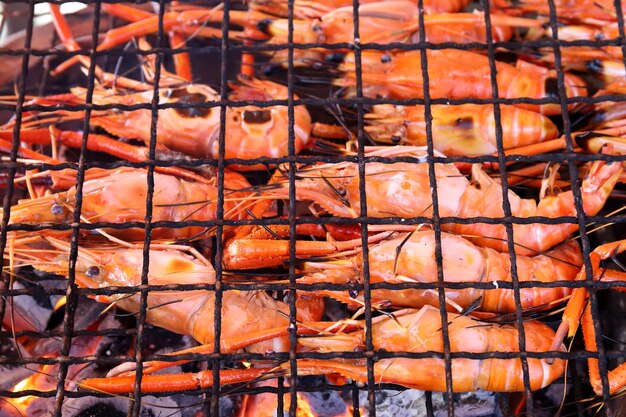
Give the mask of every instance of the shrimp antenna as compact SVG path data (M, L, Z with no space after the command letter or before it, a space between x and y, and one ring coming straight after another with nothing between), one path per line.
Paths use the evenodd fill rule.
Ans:
M482 306L483 300L483 296L480 296L469 305L467 307L463 308L459 314L463 316L468 316L472 313L477 310Z
M342 204L348 208L351 208L351 204L345 196L346 196L346 191L342 189L341 190L334 186L324 175L320 173L320 177L324 182L333 192L341 202Z

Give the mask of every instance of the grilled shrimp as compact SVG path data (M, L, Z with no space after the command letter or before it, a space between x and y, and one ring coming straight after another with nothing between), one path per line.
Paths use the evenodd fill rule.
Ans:
M174 104L189 106L184 108L167 108L159 111L157 126L157 142L172 150L197 158L217 158L219 154L220 106L207 107L212 103L219 101L219 94L206 85L190 84L182 87L163 88L159 90L159 103L163 105ZM248 105L240 107L228 107L226 113L225 158L254 159L264 157L277 158L288 154L288 106L277 106L261 107ZM148 108L130 111L96 111L90 119L91 125L99 127L116 136L137 139L149 144L152 113ZM287 98L287 88L269 81L241 78L238 83L233 83L230 99L237 101L257 101L280 100ZM115 94L110 90L99 89L94 96L94 104L128 106L152 103L153 90L142 92L131 92L127 94ZM294 106L295 149L298 153L310 142L311 118L304 106ZM85 89L73 88L73 101L78 102L85 96ZM237 169L265 169L264 165L246 166L241 164Z
M558 20L569 20L602 24L608 22L613 22L617 20L614 0L557 0L553 2L556 8L556 12ZM496 7L495 10L501 9L508 12L515 13L522 11L541 14L547 16L551 14L549 3L543 0L496 0L494 3ZM620 0L622 5L623 10L626 9L626 1Z
M365 166L367 205L367 215L373 217L432 217L432 198L427 163L391 163L367 162ZM435 168L440 217L472 218L477 217L500 218L504 217L501 185L481 170L479 165L472 165L472 182L463 176L453 164L436 163ZM313 201L330 214L345 217L359 217L360 200L358 167L356 163L347 162L338 164L327 164L300 169L297 173L296 199ZM530 255L544 251L562 242L579 227L575 224L551 224L532 223L528 224L513 224L515 249L518 254ZM623 171L622 162L608 163L596 160L590 167L586 177L582 182L581 189L584 210L587 215L595 215L602 208ZM524 218L539 216L551 218L577 215L571 191L546 196L538 203L530 199L522 199L510 191L508 195L512 216ZM490 247L502 252L508 252L506 229L503 224L488 224L472 222L468 224L444 223L442 229L449 232L463 235L484 247ZM424 148L387 147L382 149L369 152L365 156L425 156ZM277 181L284 186L265 191L269 195L286 198L288 191L286 182Z
M85 181L83 185L81 216L83 221L120 223L145 221L146 212L147 182L147 170L141 169L121 168L99 178ZM154 173L154 185L152 221L182 222L186 220L208 221L216 218L217 202L217 187L202 183L191 182L168 175ZM68 224L73 222L76 196L76 188L70 190L33 199L21 200L11 208L10 223L51 224ZM246 203L240 200L248 194L243 191L250 186L241 174L226 170L224 179L225 187L224 216L228 219L242 219L245 215ZM153 238L182 239L191 238L206 232L206 228L202 226L193 226L177 228L170 227L153 229ZM129 228L125 229L108 230L108 232L129 240L142 240L144 235L144 228Z
M294 0L293 11L294 18L303 20L320 18L336 9L344 7L352 6L352 0L324 0L320 1L302 0ZM425 14L438 13L451 13L458 12L464 9L471 2L468 0L424 0L423 5ZM250 3L250 9L268 13L275 16L284 17L288 17L288 5L286 1L282 0L255 0ZM382 0L361 0L358 4L363 5L370 3L380 2ZM413 2L413 7L416 8L418 2Z
M215 291L206 290L172 290L150 291L147 297L147 322L177 333L189 335L202 344L212 343L214 336ZM117 247L90 247L80 246L75 269L77 285L84 288L140 287L143 263L143 250ZM281 326L288 324L289 307L284 303L276 301L263 292L224 291L221 314L223 338ZM208 262L176 249L149 250L149 263L148 284L158 286L215 284L215 271ZM37 238L25 245L17 241L15 254L27 264L32 263L36 269L67 276L69 261L69 244L53 238ZM305 295L297 299L298 319L308 321L320 320L323 308L319 298ZM108 301L129 312L138 313L140 304L140 294L117 293L107 297ZM288 338L280 338L254 346L250 350L262 353L269 351L286 351L290 348ZM38 242L37 250L31 252L28 246ZM41 249L42 244L49 249Z
M491 76L488 57L474 52L458 50L427 50L430 97L435 99L446 98L460 99L467 98L487 99L492 97ZM423 96L420 50L394 53L378 51L365 51L361 54L362 66L363 94L368 97L385 97L401 99L410 99ZM519 98L539 99L557 96L557 80L555 71L518 60L516 66L496 61L499 97L510 99ZM356 81L354 54L348 53L339 68L344 76L335 80L336 85L350 88L347 94L352 94ZM586 96L585 83L579 77L565 73L565 89L568 97ZM516 106L550 115L560 114L560 104L544 104L538 105L521 103ZM457 64L463 62L462 67Z
M364 4L359 7L359 34L361 43L419 42L418 25L419 13L414 1L406 0L394 0ZM483 13L475 12L473 13L446 13L425 15L424 20L427 41L436 43L451 42L486 42L486 32ZM294 43L324 44L353 42L353 7L349 5L332 11L315 20L294 20ZM504 41L511 38L514 27L527 27L540 26L542 21L519 18L503 15L491 15L493 25L492 32L495 41ZM266 19L258 23L259 29L271 36L273 43L286 44L288 37L288 23L286 19Z
M444 352L441 316L439 310L428 305L418 310L410 310L402 314L394 314L393 318L385 317L372 326L373 348L391 352ZM457 392L483 390L504 392L523 391L524 387L521 359L477 359L455 358L451 360L452 374L452 391ZM462 315L448 313L448 331L451 352L485 353L490 352L519 352L519 342L517 326L513 324L505 325L484 323ZM377 361L374 365L374 378L376 383L393 383L416 389L438 391L446 391L445 362L443 358L390 358ZM321 360L300 360L298 364L298 375L337 373L361 382L367 382L367 370L364 364L355 364L350 362ZM365 346L365 329L344 335L304 338L299 341L303 345L322 352L352 351ZM527 358L531 390L541 389L563 375L566 362L558 358L550 365L547 359ZM555 333L547 325L534 321L523 322L525 334L526 352L548 352ZM559 350L564 351L564 345Z
M394 283L411 282L436 283L438 278L437 266L435 262L435 237L432 231L413 232L409 237L399 236L372 246L369 251L369 273L371 283L383 282ZM509 254L478 246L457 235L441 233L443 279L449 283L494 283L511 281L511 263ZM531 257L520 255L516 257L517 273L520 282L538 282L571 281L576 277L582 263L582 257L579 246L575 241L559 245L550 252ZM492 289L474 288L446 289L446 297L452 307L464 309L471 306L479 311L499 313L516 312L513 290L496 286ZM327 282L339 283L362 282L363 255L359 254L345 259L323 262L304 262L303 268L304 277L298 281L304 283ZM427 305L437 306L439 302L438 292L434 290L410 289L374 289L371 297L388 301L393 305L418 308ZM572 288L558 287L548 288L536 287L520 288L521 307L525 309L543 306L568 296Z
M374 319L371 331L374 349L389 352L423 353L444 351L442 321L439 310L429 305L419 310L406 310L394 313L393 317L381 316ZM491 357L476 359L454 357L451 361L452 389L455 393L482 390L506 392L524 391L524 381L521 358L502 359ZM478 321L466 316L448 313L448 339L451 353L519 353L519 333L516 325L510 324L503 325ZM446 371L444 358L437 357L415 358L397 357L379 359L374 364L374 382L398 384L410 388L432 391L446 391ZM365 359L328 359L324 360L308 359L297 359L297 375L339 374L363 383L367 383L368 375ZM142 392L157 392L205 388L211 386L213 379L211 370L195 374L165 375L144 375L141 384ZM307 349L322 352L353 352L361 350L366 346L364 323L360 323L363 329L335 335L324 334L317 337L298 338L299 343ZM549 359L527 357L530 390L542 389L564 374L565 361L556 357L551 364ZM555 332L541 322L527 321L523 323L525 338L525 351L535 353L548 352ZM284 363L279 368L284 372L277 372L277 368L261 368L220 371L220 384L246 382L259 377L282 376L290 371L290 363ZM118 393L132 392L135 374L111 378L95 378L83 380L81 385L101 392ZM332 324L335 328L342 326L340 322ZM557 349L562 352L566 349L562 345Z
M432 133L434 149L448 156L474 156L491 154L497 152L494 112L493 105L462 104L457 106L431 105L432 125ZM375 141L406 145L426 146L426 127L424 106L400 106L383 104L373 106L372 111L366 115L368 125L365 129ZM556 138L559 130L550 119L538 113L508 105L500 105L503 147L507 149L536 143Z

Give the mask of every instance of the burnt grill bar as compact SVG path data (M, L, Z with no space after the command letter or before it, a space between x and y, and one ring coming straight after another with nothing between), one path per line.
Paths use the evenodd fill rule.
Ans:
M435 239L435 259L437 266L438 296L440 307L441 325L445 365L446 391L448 398L452 398L453 394L452 371L451 351L448 327L448 314L446 308L443 269L443 258L441 244L441 225L439 213L439 199L435 171L435 163L432 159L434 156L434 147L432 133L432 122L430 90L430 82L428 70L428 63L427 50L423 48L420 52L421 69L423 82L427 145L428 167L429 180L433 205L432 221ZM426 42L426 37L424 21L424 9L423 0L418 0L419 16L419 43ZM448 401L447 406L448 416L454 416L454 402ZM428 401L432 401L432 397L428 397ZM485 31L489 31L488 27Z
M360 415L359 390L366 389L370 416L376 413L376 391L388 385L374 383L374 362L384 358L443 358L446 364L447 396L453 397L451 359L522 358L527 415L539 415L541 411L534 409L526 358L555 357L574 360L590 357L599 358L603 387L603 401L609 402L607 363L609 359L625 357L623 352L603 348L597 290L624 286L619 283L593 281L589 271L586 282L518 282L513 239L513 224L541 223L545 224L578 223L585 265L590 270L589 254L593 248L586 235L588 222L625 224L626 214L609 217L584 215L579 184L571 180L577 213L575 217L545 218L519 218L511 215L506 162L553 161L567 163L571 179L578 178L578 161L625 161L626 157L615 155L581 155L575 153L568 104L588 104L626 100L626 94L595 97L566 97L561 49L576 46L619 46L626 55L626 39L621 1L614 2L621 39L588 41L562 41L558 39L559 22L554 0L548 0L552 40L518 43L493 41L489 0L482 0L487 39L486 43L455 43L433 44L425 41L423 0L418 0L420 42L414 45L400 44L379 45L360 42L358 0L353 1L353 44L297 44L293 42L294 0L288 0L288 42L283 45L242 45L229 38L231 2L225 1L220 46L169 47L165 45L163 21L167 0L159 0L157 46L147 51L124 50L98 51L92 45L97 45L102 21L102 3L123 3L118 0L92 0L84 2L93 6L94 16L90 49L76 52L30 49L34 32L34 10L39 1L29 0L29 16L23 49L0 49L0 56L22 56L22 64L17 87L18 95L16 105L0 104L0 110L15 111L15 126L9 160L0 162L6 181L0 237L0 251L5 252L8 231L71 230L70 267L62 332L53 335L19 331L16 336L61 337L62 345L59 357L0 358L0 364L58 364L56 391L31 390L24 393L0 392L0 398L18 398L27 394L55 399L53 415L61 416L65 399L104 395L66 389L68 368L78 364L116 364L133 360L137 365L137 379L134 386L134 401L129 402L128 415L139 416L142 408L140 385L143 363L154 359L168 361L191 358L211 363L213 371L213 388L196 391L209 396L204 409L207 415L220 416L220 398L231 390L219 385L219 370L222 364L251 359L270 359L289 362L291 375L288 379L279 378L277 388L242 388L238 393L274 392L279 403L275 415L284 415L285 394L289 396L289 416L296 416L297 393L318 389L301 385L297 377L297 358L350 358L366 360L368 381L365 387L328 385L322 388L351 393L354 415ZM32 110L50 110L50 106L25 104L29 77L29 60L33 57L69 57L77 55L88 56L91 61L87 75L87 97L85 105L60 105L53 108L69 111L84 111L83 136L78 162L46 167L55 170L71 167L77 171L77 188L74 221L71 225L8 225L11 205L15 192L13 181L20 169L42 168L41 164L18 164L17 154L23 113ZM146 325L148 293L173 289L185 291L201 289L215 291L215 311L222 311L222 293L229 290L286 290L289 294L290 348L288 352L263 355L246 353L226 354L219 351L223 323L219 313L214 318L215 337L213 354L144 355L145 335L151 331ZM515 320L518 326L520 353L483 353L451 352L445 303L445 288L493 288L490 283L445 283L443 277L441 238L441 225L452 222L502 224L506 227L513 280L501 286L513 289L516 303ZM434 216L407 219L368 217L365 168L368 162L417 162L418 158L402 157L386 158L365 156L364 106L381 103L425 105L428 164ZM535 353L526 351L520 295L520 288L557 286L588 287L599 348L597 353L587 352ZM383 352L373 349L371 291L382 288L415 288L437 290L439 296L444 349L440 354ZM343 290L355 288L364 292L365 352L305 353L296 351L296 290ZM399 224L431 224L436 236L435 257L438 279L436 284L410 283L398 284L370 283L368 252L368 225ZM360 225L363 248L363 284L301 284L297 283L296 226L300 224L324 224L330 221L337 224ZM111 229L138 227L145 229L141 288L78 288L75 283L79 232L105 227ZM223 281L224 272L221 265L223 228L230 225L277 225L290 225L288 274L289 284L237 284ZM148 284L148 256L154 227L180 228L191 225L215 228L215 284L157 286ZM121 166L148 167L148 190L145 221L122 224L81 222L82 188L85 170L94 166L112 168ZM254 165L258 163L289 163L289 209L287 219L225 220L224 215L224 170L229 164ZM435 164L452 161L497 163L501 178L505 217L500 218L470 218L440 217L437 190ZM297 219L296 214L296 163L352 161L358 164L361 215L356 218L335 218ZM155 167L175 166L188 167L216 166L218 192L216 221L151 222ZM431 112L432 104L458 104L473 103L494 105L498 156L440 158L434 154ZM226 108L247 105L266 107L279 105L288 107L289 156L280 158L263 158L256 160L226 159L224 155ZM220 108L219 155L217 159L162 161L157 159L156 144L158 113L162 108ZM89 161L87 154L87 139L92 111L111 109L124 110L150 109L151 113L149 160L142 163ZM356 156L329 157L321 156L296 156L293 107L301 104L316 106L331 105L352 105L356 107L358 151ZM560 104L567 149L559 154L529 156L506 156L503 146L500 104ZM427 50L448 49L486 49L489 58L492 97L488 99L434 99L430 97ZM356 98L295 98L294 51L320 47L331 50L350 49L355 53ZM495 54L500 46L515 50L524 47L551 47L554 51L557 82L555 97L507 99L498 97ZM361 52L368 50L420 50L424 99L372 99L363 96ZM159 103L158 87L161 65L167 58L180 53L203 54L220 53L220 100L206 103ZM115 59L137 55L156 57L155 81L151 103L128 106L93 104L96 60L102 57ZM228 98L229 65L237 53L288 50L287 78L288 96L286 100L256 101L233 101ZM140 307L136 331L124 330L90 331L74 329L78 296L110 294L140 294ZM134 355L106 358L83 358L70 356L73 338L91 334L132 334L136 336ZM5 315L7 299L31 292L27 289L12 290L10 274L4 274L4 288L0 293L0 317ZM577 398L584 398L575 373L573 380L566 377L565 381L572 384ZM434 415L432 396L428 392L426 399L428 415ZM448 415L455 415L454 402L447 403ZM2 335L12 336L11 332L1 331Z

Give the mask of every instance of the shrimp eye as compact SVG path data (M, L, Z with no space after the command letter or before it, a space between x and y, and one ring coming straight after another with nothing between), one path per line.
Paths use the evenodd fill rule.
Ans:
M400 143L400 142L402 139L402 137L398 135L392 135L390 139L391 139L392 143Z
M387 54L383 54L380 59L381 63L388 63L392 61L391 55Z
M558 81L556 78L552 77L548 77L545 81L545 91L547 96L550 97L558 97Z
M243 122L251 124L260 124L265 123L271 120L271 111L267 110L245 110L243 113Z
M100 268L96 266L91 266L87 269L86 274L86 276L90 278L94 278L100 275Z
M207 97L199 93L190 93L185 89L178 89L171 92L169 98L178 99L178 102L186 105L206 103ZM188 118L205 117L211 112L212 108L189 106L191 107L175 108L175 110L181 117Z
M59 204L53 204L50 209L51 213L54 215L59 216L57 215L62 215L64 212L63 206Z
M599 59L594 59L586 63L586 65L587 69L593 73L602 73L603 69L603 62Z
M269 29L269 27L273 22L274 20L270 18L260 20L257 24L257 29L263 33L267 35L271 35L271 33Z
M472 117L466 117L462 118L458 118L456 121L455 126L456 127L460 129L471 129L473 125L473 121Z
M349 294L350 298L355 299L358 297L358 290L354 289L349 289Z
M331 63L339 64L343 62L346 54L334 52L336 53L332 53L325 55L324 60Z

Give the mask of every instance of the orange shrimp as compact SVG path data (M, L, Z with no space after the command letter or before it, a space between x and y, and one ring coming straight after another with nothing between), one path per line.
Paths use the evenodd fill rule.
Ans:
M606 94L618 93L623 94L626 89L626 83L624 75L626 73L626 69L624 63L621 59L593 59L585 62L585 66L587 70L598 78L604 83L603 92Z
M585 22L591 22L599 24L616 21L616 12L614 4L614 0L554 0L558 20L569 20ZM541 14L546 16L550 16L550 10L549 3L544 0L495 0L496 10L500 9L511 12L522 11ZM626 10L626 1L621 0L623 10Z
M406 0L393 0L364 4L359 7L359 30L361 43L379 43L402 42L416 43L419 41L418 28L419 13L414 1ZM486 42L483 12L472 13L446 13L425 15L424 21L427 41L436 43L451 42ZM313 21L301 20L294 21L293 42L298 43L341 43L353 41L353 7L349 6L336 9ZM543 23L538 20L511 17L504 15L492 15L494 41L504 41L511 38L514 27L530 27L539 26ZM273 43L283 44L287 42L288 32L288 22L284 19L266 19L258 23L259 29L271 36Z
M456 106L431 105L433 146L436 150L448 156L462 155L467 156L487 155L497 152L494 112L493 105L464 104ZM422 146L427 144L424 106L375 105L366 116L368 124L365 129L375 141L398 144ZM533 144L556 138L559 130L550 119L538 113L512 106L500 105L503 147L506 149Z
M84 182L81 215L84 222L110 222L114 223L143 222L146 216L147 170L123 168L111 172L107 175ZM154 185L152 222L164 221L181 222L188 220L196 220L205 221L216 218L217 202L217 187L202 183L191 182L169 175L154 173ZM70 190L33 199L21 200L11 208L10 223L47 224L69 224L73 221L76 193L75 188ZM244 191L250 185L241 174L226 170L225 175L226 190L224 202L224 214L226 219L240 219L246 216L245 208L250 206L244 199L248 194ZM154 228L153 235L154 239L185 239L203 235L208 230L200 225L179 228L165 227ZM106 230L122 239L141 240L144 236L143 228Z
M293 8L294 18L302 20L313 19L319 18L339 8L352 6L352 0L324 0L320 1L302 0L295 0ZM471 2L468 0L448 0L444 1L436 0L424 0L423 5L425 14L438 13L451 13L458 12L464 9ZM250 9L267 13L276 16L288 18L288 4L283 0L255 0L250 3ZM362 5L388 0L360 0L358 4ZM416 8L417 2L413 0L413 7Z
M390 352L407 352L412 353L443 352L444 344L442 330L442 321L439 310L429 305L419 310L406 310L394 313L393 317L383 316L375 318L371 329L374 349ZM472 359L455 357L451 360L452 388L453 392L466 392L481 389L490 391L509 392L524 390L522 363L520 358L503 359L497 358ZM448 334L451 352L490 353L519 353L519 333L516 325L510 324L505 325L482 322L463 315L448 313ZM378 359L374 365L374 382L399 384L409 388L433 391L446 391L445 359L439 357L423 358L400 358ZM339 374L363 383L367 382L367 370L364 359L341 360L337 359L318 360L312 359L299 359L297 363L297 375ZM210 387L213 381L211 370L195 374L165 375L143 375L141 387L142 392L156 392L205 388ZM334 335L323 334L318 337L309 337L297 339L305 349L322 352L356 352L365 346L365 323L360 323L361 329L351 332ZM550 360L530 357L527 360L531 390L541 389L563 375L566 361L559 359ZM526 351L536 353L548 352L555 332L547 326L537 321L527 321L523 323ZM110 378L93 378L82 380L81 386L101 392L116 393L132 392L135 374ZM248 381L259 377L282 376L289 372L289 364L284 364L277 368L270 368L235 371L220 371L220 385ZM561 345L557 350L562 352L566 349ZM333 323L335 328L342 324Z
M601 64L605 61L609 62L606 71L610 74L612 67L622 60L621 47L608 45L598 46L569 46L561 48L561 62L565 69L584 72L589 71L600 74L604 72ZM609 40L619 40L619 32L618 23L606 23L599 27L587 25L563 25L558 27L558 39L569 42L584 41L598 42ZM552 32L550 28L537 30L533 27L524 38L534 40L544 38L552 39ZM540 48L540 62L554 67L555 63L554 51L553 47ZM622 69L618 76L624 79L623 62Z
M147 298L147 322L174 332L191 336L202 344L212 343L214 338L215 291L205 290L181 290L174 289L165 291L150 291ZM103 247L80 245L75 268L76 284L84 288L137 287L141 285L143 261L143 250L139 249L107 246ZM227 338L251 333L288 324L289 307L284 303L276 301L263 292L224 291L221 314L222 326L222 337ZM167 245L162 248L149 250L148 285L160 286L175 285L206 285L215 283L215 271L209 262L194 251L183 251L184 247ZM52 238L35 237L16 241L14 256L26 265L32 264L38 270L68 276L70 243ZM305 295L297 299L298 319L306 321L320 320L323 310L321 298ZM110 302L127 311L137 314L140 303L140 294L119 293L108 296L98 296L99 301ZM288 351L290 342L284 337L249 347L252 351L263 353L270 351Z
M371 217L432 217L432 198L427 163L391 163L367 162L365 166L367 205L367 215ZM477 217L500 218L504 217L501 185L481 170L479 165L472 165L472 182L463 176L453 164L436 163L435 168L440 217L473 218ZM346 162L337 164L327 164L300 168L297 173L296 199L313 201L328 213L344 217L359 217L360 200L358 167L356 163ZM581 187L584 211L588 215L595 215L604 205L623 170L622 162L609 163L595 160L591 165ZM515 249L518 254L529 255L544 251L562 242L579 227L575 224L513 224ZM508 195L512 216L524 218L538 216L552 218L577 215L571 191L545 196L539 202L529 199L522 199L510 191ZM504 225L488 224L472 222L467 224L443 223L442 227L445 231L462 235L485 247L490 247L503 252L508 252L506 229ZM412 156L422 159L425 155L425 149L397 146L367 151L366 156ZM263 193L285 199L288 191L287 182L277 181L273 188Z
M436 99L446 98L459 99L468 98L487 99L492 97L491 76L488 57L469 51L442 49L444 50L427 50L430 97ZM363 94L368 97L387 97L401 99L409 99L423 97L423 86L420 51L395 52L365 51L361 54L362 66ZM496 79L500 97L509 99L522 98L540 99L549 97L556 98L558 94L556 72L551 70L518 60L516 66L496 61L497 75ZM339 68L344 76L335 80L336 85L350 88L347 93L352 95L356 86L354 54L348 53ZM565 89L568 97L585 96L586 90L584 80L566 72L565 77ZM550 115L560 114L560 104L544 104L538 105L521 103L516 106ZM457 64L463 62L462 67Z
M479 312L510 313L517 311L512 289L498 287L497 282L511 282L510 255L474 245L463 237L447 233L441 233L443 275L446 282L455 283L494 283L494 289L473 288L445 289L448 305L460 311L471 306ZM410 233L409 237L401 235L371 246L369 250L369 273L371 283L437 282L438 274L435 262L435 234L429 230ZM538 282L571 281L576 277L582 263L582 255L577 242L568 242L558 246L550 252L531 257L520 255L516 257L518 280L522 282ZM337 283L362 282L362 253L345 259L321 262L305 262L302 267L304 276L299 282L306 283L329 282ZM395 306L419 308L425 305L439 306L437 290L409 289L376 289L372 291L372 297L390 302ZM570 295L571 288L559 287L550 288L536 287L520 288L521 308L525 309L543 307Z
M163 88L159 90L159 104L180 104L193 107L163 109L158 111L157 134L157 143L175 151L197 158L217 158L219 153L220 107L206 107L206 105L219 101L219 95L207 85L190 84L182 87ZM264 157L277 158L288 154L288 106L277 106L261 107L248 105L240 107L229 107L226 111L226 121L225 158L254 159ZM115 109L108 111L95 111L90 119L90 125L99 127L116 136L138 139L148 144L150 140L150 131L152 112L148 109L125 111ZM234 90L229 99L237 101L262 101L287 99L287 88L273 82L254 79L242 79L231 85ZM116 94L106 89L97 89L93 101L99 105L134 105L151 103L153 91ZM295 150L299 153L310 141L311 117L304 106L294 106ZM235 165L238 170L266 169L265 164L252 165ZM85 95L84 88L74 88L72 101L80 101ZM72 115L60 113L62 119L83 117L74 111Z

